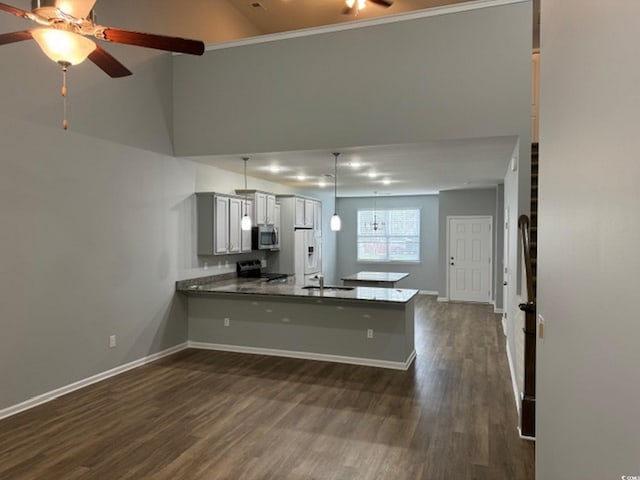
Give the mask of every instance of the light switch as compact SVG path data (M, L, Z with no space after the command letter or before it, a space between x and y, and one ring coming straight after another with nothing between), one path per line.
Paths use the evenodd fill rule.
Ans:
M539 314L538 317L538 335L539 339L544 339L544 329L545 321L543 316Z

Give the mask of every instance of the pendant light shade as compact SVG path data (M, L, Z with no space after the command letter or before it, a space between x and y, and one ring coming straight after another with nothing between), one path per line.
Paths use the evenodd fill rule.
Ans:
M338 215L334 213L334 214L331 218L330 223L330 227L332 231L340 231L341 229L341 219Z
M252 222L251 218L248 214L247 209L247 174L246 172L248 157L243 157L244 165L244 188L245 192L244 207L244 214L241 221L241 231L247 231L251 230L252 226Z
M337 175L337 163L338 157L341 153L333 153L334 157L334 213L330 221L330 227L332 231L341 231L341 220L337 213L337 184L338 180Z

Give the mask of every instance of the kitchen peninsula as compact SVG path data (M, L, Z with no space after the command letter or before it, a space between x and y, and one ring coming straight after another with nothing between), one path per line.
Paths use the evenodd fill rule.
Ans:
M362 287L305 287L286 282L267 282L261 279L226 278L221 280L211 277L204 279L177 281L176 289L188 297L189 344L193 347L357 364L407 370L415 357L414 340L414 304L418 290Z

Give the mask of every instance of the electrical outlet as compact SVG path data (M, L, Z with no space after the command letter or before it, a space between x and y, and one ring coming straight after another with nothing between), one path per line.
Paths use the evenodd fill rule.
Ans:
M114 348L117 346L116 335L111 335L109 338L109 348Z
M368 339L372 339L374 337L374 333L373 329L367 329L367 337Z
M225 327L229 327L230 325L230 318L224 318L224 325Z

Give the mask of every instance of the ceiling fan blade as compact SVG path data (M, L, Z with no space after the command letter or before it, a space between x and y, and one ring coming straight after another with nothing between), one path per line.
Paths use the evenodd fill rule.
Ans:
M24 18L30 18L29 13L25 11L15 7L2 3L0 3L0 10L2 10L17 16Z
M0 45L4 45L22 41L31 39L33 38L31 32L27 30L28 31L22 31L3 34L0 34Z
M144 33L124 30L113 28L105 28L103 34L105 40L117 43L140 46L162 50L197 55L203 55L205 46L202 41Z
M369 1L380 6L387 8L393 5L393 2L386 0L367 0Z
M105 50L99 46L96 46L96 48L88 57L90 61L91 61L111 77L116 78L127 76L133 74L129 70L110 54Z
M345 6L342 11L341 13L345 15L349 15L353 13L356 10L354 9L356 8L352 7Z

